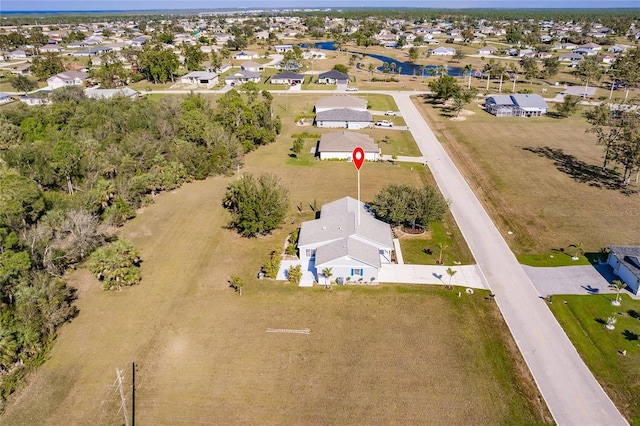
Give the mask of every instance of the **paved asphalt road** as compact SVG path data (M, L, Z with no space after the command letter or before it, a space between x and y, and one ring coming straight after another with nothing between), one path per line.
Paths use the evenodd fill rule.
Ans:
M496 227L475 195L419 113L410 99L411 92L391 93L394 98L423 155L427 160L438 185L446 198L452 201L451 210L489 286L496 295L496 300L511 331L556 422L560 425L623 425L627 423L588 369L542 299Z

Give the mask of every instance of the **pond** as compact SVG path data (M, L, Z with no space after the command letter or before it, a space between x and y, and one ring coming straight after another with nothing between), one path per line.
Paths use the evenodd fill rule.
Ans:
M408 62L404 62L397 59L382 55L365 53L361 52L349 51L349 53L358 54L366 54L366 56L376 59L388 64L395 63L396 65L394 73L398 73L398 69L400 75L421 75L425 76L429 75L429 69L438 69L438 66L432 65L425 65L424 71L420 69L421 66ZM318 49L331 50L335 50L333 41L314 42L313 48ZM464 75L464 71L462 67L451 67L447 66L447 74L456 77L461 77ZM303 43L299 46L304 49L311 47L311 44ZM384 72L384 67L382 66L376 68L379 72Z

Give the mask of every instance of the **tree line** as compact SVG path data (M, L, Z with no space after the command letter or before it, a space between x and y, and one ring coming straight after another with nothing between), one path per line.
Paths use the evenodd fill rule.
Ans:
M272 142L280 129L279 119L271 116L271 94L253 89L241 94L232 89L214 106L201 96L168 97L157 100L119 97L98 100L86 99L80 88L72 87L55 90L52 105L30 108L19 105L0 114L0 310L0 403L15 387L27 370L41 362L55 335L56 328L76 314L73 304L73 290L66 285L63 276L68 268L92 255L90 266L107 290L137 283L140 278L137 267L141 259L136 249L125 242L113 241L113 229L136 215L136 208L151 202L158 192L175 188L188 181L214 175L232 173L242 162L244 154L260 145Z

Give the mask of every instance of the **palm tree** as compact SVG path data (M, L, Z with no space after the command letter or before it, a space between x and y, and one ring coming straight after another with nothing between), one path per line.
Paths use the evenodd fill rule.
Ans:
M439 65L437 68L437 72L442 76L443 74L447 74L447 69L446 65Z
M325 278L325 284L328 285L328 281L332 276L332 269L331 267L327 267L322 270L322 273Z
M483 70L487 75L487 84L486 89L487 93L489 91L489 87L491 75L495 68L495 64L492 58L490 61L486 64L485 65Z
M574 260L578 260L580 255L583 251L583 244L580 242L578 242L572 245L574 248L574 256L571 258Z
M517 75L518 77L516 65L512 63L511 65L510 63L509 71L513 76L513 85L512 92L515 93L516 87Z
M446 242L442 241L438 243L438 248L439 246L440 252L438 262L438 264L442 264L442 257L444 250L448 248L449 246Z
M500 77L499 88L499 93L501 93L502 89L503 78L505 74L507 69L505 68L507 67L502 64L497 64L495 68L496 72L499 76Z
M421 65L420 64L419 69L421 76L422 77L424 78L425 65Z
M450 267L448 268L447 268L446 272L449 276L449 281L448 286L451 286L451 281L453 277L458 271L454 270Z
M620 293L627 285L626 283L620 280L614 280L609 286L612 290L616 291L616 299L610 303L615 306L620 306L621 302Z
M371 76L371 81L373 81L373 72L375 69L375 67L373 63L369 63L368 66L368 71L370 72Z
M391 62L390 67L390 68L392 75L395 71L396 67L397 66L395 62Z
M471 85L471 80L473 68L473 65L471 64L467 64L464 68L464 74L468 76L469 80L468 81L468 89L470 89Z

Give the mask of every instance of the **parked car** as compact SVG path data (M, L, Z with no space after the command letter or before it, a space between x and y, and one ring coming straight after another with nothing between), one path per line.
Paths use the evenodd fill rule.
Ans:
M391 121L387 120L382 120L375 123L376 126L385 127L393 127L393 123Z
M397 114L396 112L392 111L387 111L383 114L386 116L396 116Z
M347 86L346 91L358 91L358 88L356 87L348 87Z

